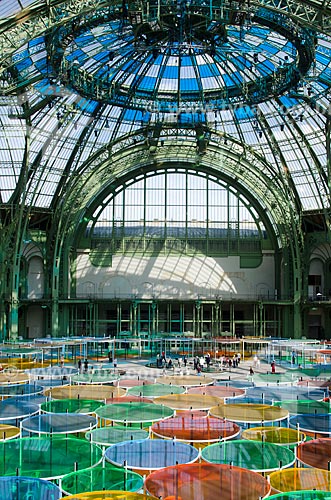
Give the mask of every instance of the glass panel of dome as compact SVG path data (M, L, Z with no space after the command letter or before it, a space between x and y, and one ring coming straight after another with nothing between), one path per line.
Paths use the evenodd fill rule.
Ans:
M20 0L22 1L14 0L3 0L0 4L0 18L4 18L3 19L19 12L24 8L38 2L35 0Z
M3 165L1 167L1 190L3 195L5 191L7 191L11 192L15 187L19 174L19 170L18 168L16 169L12 167L7 167Z

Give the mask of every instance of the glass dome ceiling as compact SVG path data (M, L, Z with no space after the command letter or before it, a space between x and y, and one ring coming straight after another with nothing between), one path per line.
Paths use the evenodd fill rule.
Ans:
M164 37L160 42L148 43L149 37L156 38L149 25L140 29L146 33L136 34L130 25L125 28L117 21L89 29L75 38L67 48L64 59L64 68L69 80L73 87L89 96L94 96L97 92L99 99L120 104L169 112L179 108L183 112L193 108L202 112L204 105L208 104L211 109L222 106L226 100L234 98L238 102L243 102L245 97L253 102L266 97L271 87L281 89L297 81L296 64L297 51L295 45L277 32L251 23L244 29L240 26L230 26L221 38L219 34L220 26L200 31L189 28L187 34L183 27L182 42L173 41L174 35L171 31L166 34L159 30Z
M306 2L284 2L284 7L268 9L268 2L198 1L121 2L96 0L92 8L85 2L53 0L48 11L45 2L8 0L0 3L0 26L2 40L0 46L0 154L1 168L0 187L1 203L13 203L20 195L25 204L48 210L55 206L77 174L86 175L103 162L118 160L111 174L118 177L130 167L123 151L138 147L134 160L143 165L178 161L196 163L210 169L215 162L220 173L255 194L263 207L265 202L265 186L278 188L284 194L290 186L295 206L304 213L329 208L328 156L325 132L329 117L331 70L331 41L327 26L330 5L324 2L324 11L319 13L321 2L310 2L311 15L300 8ZM91 196L98 194L106 177L94 175Z

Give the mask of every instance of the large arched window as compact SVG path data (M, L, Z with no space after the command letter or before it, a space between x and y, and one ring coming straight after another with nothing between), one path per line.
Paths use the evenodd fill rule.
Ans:
M233 188L215 177L201 172L197 175L189 171L172 169L158 175L146 174L118 188L116 194L105 204L94 212L93 220L89 224L87 230L94 247L102 243L109 242L112 252L168 252L177 251L188 254L199 252L209 255L239 255L247 253L261 253L262 241L267 239L265 227L256 210L244 196Z

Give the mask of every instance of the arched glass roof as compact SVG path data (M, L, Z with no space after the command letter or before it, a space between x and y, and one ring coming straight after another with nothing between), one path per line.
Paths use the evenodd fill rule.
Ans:
M77 3L77 14L67 22L65 6L75 4L74 0L50 2L58 7L46 13L45 2L8 0L0 3L0 32L9 34L15 29L15 39L8 36L0 45L0 159L1 163L0 204L14 203L20 197L24 204L46 210L54 208L76 175L89 172L97 161L107 160L114 152L119 156L126 140L130 147L140 148L142 163L175 161L175 154L168 149L178 145L180 162L194 157L198 151L198 164L203 164L208 155L216 157L219 174L224 175L223 158L255 158L263 167L261 173L271 185L277 179L285 192L290 188L298 210L305 213L329 208L328 161L326 130L329 114L331 71L331 37L315 21L321 2L311 2L312 19L302 19L306 14L298 10L303 3L292 1L288 16L279 9L268 9L268 2L212 2L206 7L202 1L177 2L147 1L142 9L134 2L100 1L100 10L97 1L93 15L87 9L82 16ZM36 25L43 20L44 30L25 32L25 18ZM243 172L240 177L233 169L232 179L249 189ZM257 184L252 189L261 200L265 197ZM123 167L118 163L116 175L120 176ZM14 18L19 14L23 20L19 25ZM10 47L12 58L4 58Z

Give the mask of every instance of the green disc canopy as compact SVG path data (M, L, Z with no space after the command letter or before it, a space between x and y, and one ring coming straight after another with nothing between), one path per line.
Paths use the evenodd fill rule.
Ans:
M108 384L113 383L119 380L119 375L113 372L115 370L97 370L93 372L83 373L79 373L75 375L71 379L73 383L78 384Z
M54 436L52 437L42 437L24 438L0 442L0 476L14 476L18 475L46 479L52 479L59 478L77 469L84 469L98 464L102 458L102 451L98 446L81 439Z
M208 446L202 450L202 457L207 463L230 464L259 472L265 472L278 470L286 467L290 467L295 461L295 455L292 451L285 447L281 447L275 444L270 443L256 442L245 440L234 440L232 441L220 442Z
M284 373L262 373L254 374L252 378L256 386L265 385L271 386L286 385L290 385L294 383L298 380L298 377L290 372Z
M106 426L108 427L98 428L86 433L85 436L89 441L95 444L106 446L110 446L110 445L125 441L138 440L148 439L149 435L148 431L141 429L135 429L130 427L112 426Z
M322 401L308 400L283 400L283 401L275 403L275 406L278 406L288 411L289 413L294 415L299 414L329 414L331 407L329 402Z
M114 404L106 405L98 409L96 413L100 418L116 422L127 423L142 423L158 421L165 418L169 418L173 416L174 412L172 409L163 405L155 405L152 403L125 403L121 404Z
M328 500L331 496L330 494L325 491L307 490L305 491L295 491L273 495L268 497L269 500Z
M163 384L153 384L151 385L144 385L133 387L128 389L128 394L145 397L149 397L150 398L169 395L174 394L181 394L185 393L185 387Z
M94 400L82 399L65 399L63 400L53 400L46 402L41 405L41 411L45 413L74 413L87 414L94 413L96 409L103 405L103 403L99 401Z
M141 475L130 471L124 468L115 467L110 465L106 461L106 466L102 467L100 466L71 473L63 477L61 483L62 491L70 495L82 493L89 491L116 490L131 491L137 491L141 489L144 481Z

